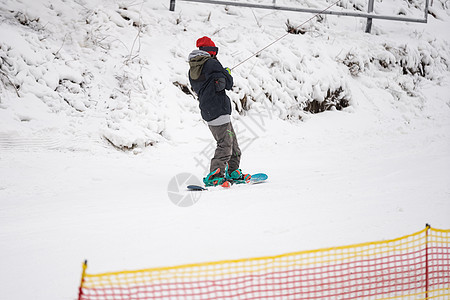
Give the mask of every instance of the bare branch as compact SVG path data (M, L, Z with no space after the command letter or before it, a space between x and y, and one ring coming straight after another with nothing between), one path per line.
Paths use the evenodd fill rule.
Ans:
M4 76L14 88L18 97L20 97L19 91L18 90L14 83L13 83L9 77L4 71L0 69L0 74ZM6 88L6 85L5 86Z

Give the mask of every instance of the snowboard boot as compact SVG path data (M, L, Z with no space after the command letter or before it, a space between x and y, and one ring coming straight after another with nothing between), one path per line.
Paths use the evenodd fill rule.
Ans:
M225 178L220 176L219 174L220 172L220 168L217 168L217 169L210 173L204 178L203 179L205 186L216 186L221 185L225 182Z
M249 174L244 174L241 169L237 169L230 173L226 172L225 173L226 180L228 180L236 182L248 183L250 181L251 177L251 175Z

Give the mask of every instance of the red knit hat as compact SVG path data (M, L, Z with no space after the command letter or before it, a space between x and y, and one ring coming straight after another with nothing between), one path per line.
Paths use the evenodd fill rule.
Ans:
M208 37L204 36L204 37L198 39L196 43L196 45L199 49L207 52L211 55L213 56L217 55L218 51L218 49L215 45L213 41Z

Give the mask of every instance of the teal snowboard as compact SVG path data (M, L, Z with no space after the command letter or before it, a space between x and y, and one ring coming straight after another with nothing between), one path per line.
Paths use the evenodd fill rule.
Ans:
M230 187L230 185L239 184L256 184L265 182L268 178L268 175L264 173L258 173L251 175L251 180L247 182L244 180L229 180L222 184L222 187ZM199 185L188 185L187 188L190 191L201 191L208 190L206 187ZM228 181L229 185L225 185Z

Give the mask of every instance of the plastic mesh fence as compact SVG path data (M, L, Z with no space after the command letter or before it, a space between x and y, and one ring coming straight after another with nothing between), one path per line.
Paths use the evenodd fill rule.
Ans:
M293 253L276 256L225 261L132 271L98 274L83 274L79 298L83 300L174 299L180 300L195 299L374 299L450 299L450 230L427 228L419 232L393 240Z

